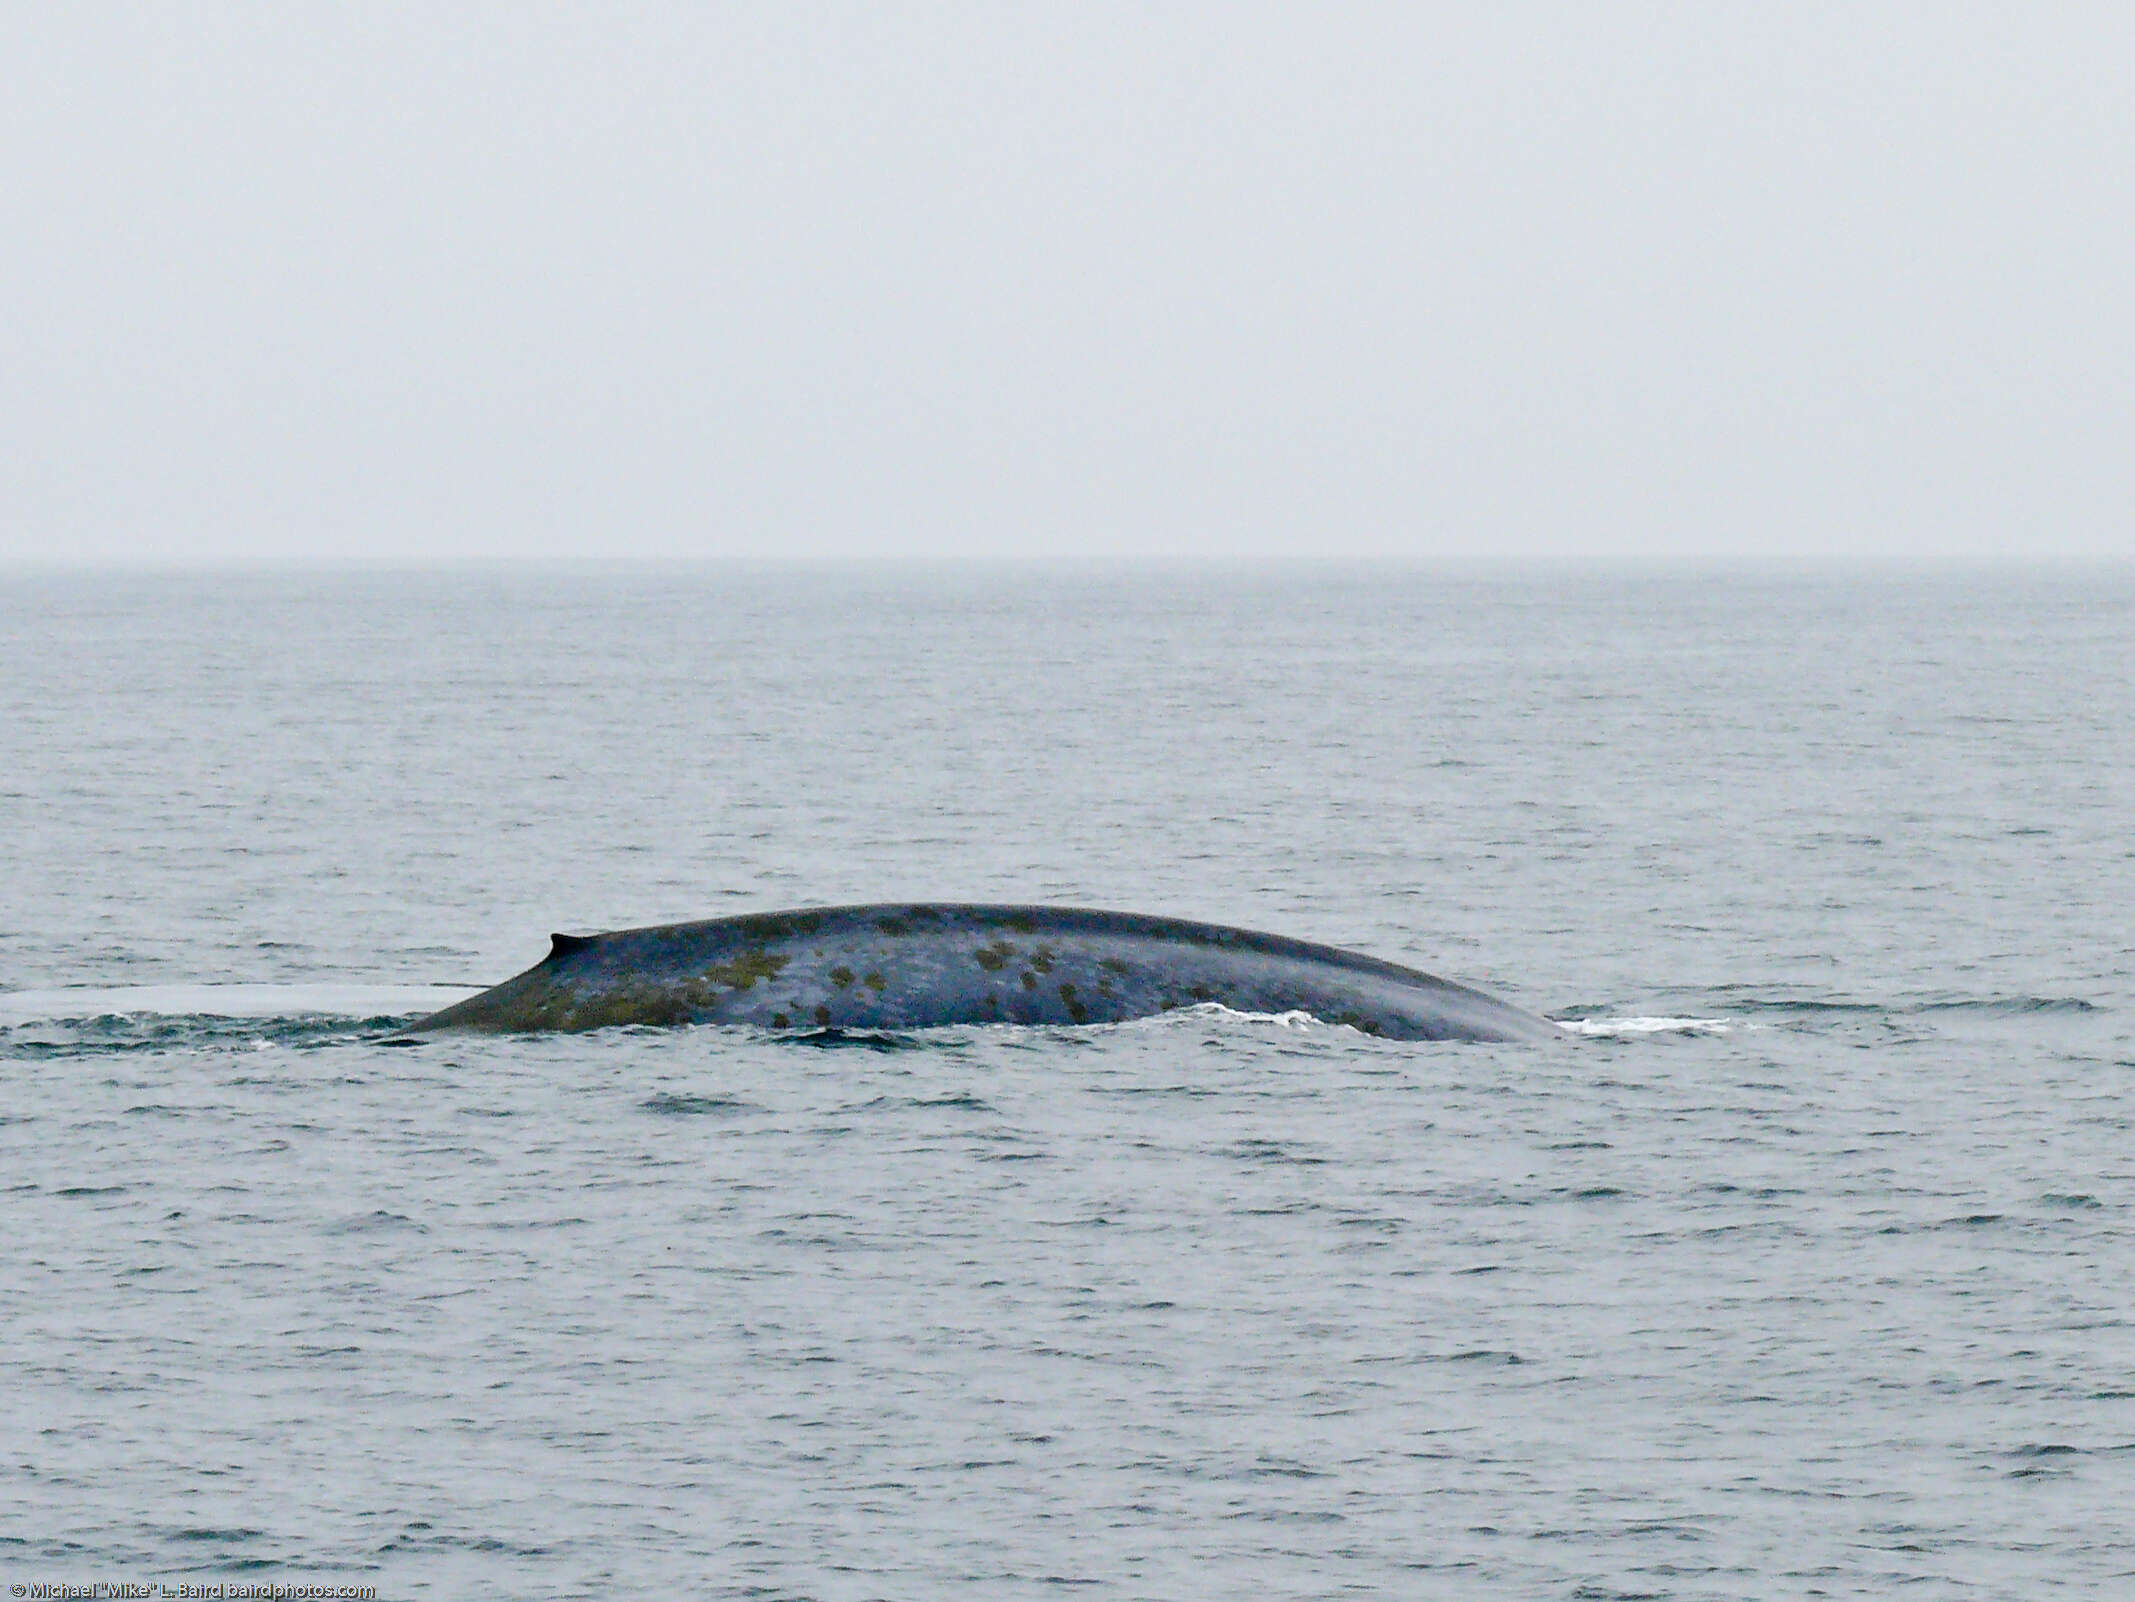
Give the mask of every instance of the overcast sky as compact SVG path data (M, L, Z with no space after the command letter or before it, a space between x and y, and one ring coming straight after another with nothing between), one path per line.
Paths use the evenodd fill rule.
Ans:
M786 555L2081 558L2135 556L2135 10L2125 5L1387 5L10 5L0 26L0 558L117 560Z

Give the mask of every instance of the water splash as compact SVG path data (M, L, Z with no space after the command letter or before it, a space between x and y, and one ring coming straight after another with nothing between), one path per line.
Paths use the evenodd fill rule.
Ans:
M1662 1034L1707 1035L1725 1035L1740 1027L1737 1021L1714 1018L1657 1016L1633 1016L1628 1017L1552 1020L1567 1033L1589 1037L1624 1038Z

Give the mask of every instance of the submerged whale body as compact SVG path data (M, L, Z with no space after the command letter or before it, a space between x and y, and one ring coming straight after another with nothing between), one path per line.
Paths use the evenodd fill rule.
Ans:
M1033 906L887 904L788 911L579 936L555 934L550 954L533 968L411 1025L410 1032L459 1028L496 1032L581 1031L616 1025L733 1024L780 1030L898 1030L994 1023L1069 1025L1119 1022L1210 1002L1253 1014L1297 1011L1389 1039L1498 1041L1558 1038L1555 1025L1477 991L1373 957L1262 933L1144 915Z

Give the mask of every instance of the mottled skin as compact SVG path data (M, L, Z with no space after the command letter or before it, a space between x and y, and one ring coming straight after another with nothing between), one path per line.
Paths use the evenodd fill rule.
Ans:
M792 911L627 930L584 937L556 935L551 955L526 972L411 1025L410 1032L457 1028L495 1032L580 1031L615 1025L736 1024L779 1030L892 1030L993 1023L1056 1025L1118 1022L1210 1002L1248 1013L1300 1011L1377 1036L1406 1040L1532 1040L1561 1038L1554 1025L1477 991L1357 953L1260 933L1151 916L1032 906L888 904Z

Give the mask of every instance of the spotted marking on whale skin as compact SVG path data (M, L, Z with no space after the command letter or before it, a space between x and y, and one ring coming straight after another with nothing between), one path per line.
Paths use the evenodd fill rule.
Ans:
M737 991L748 991L759 980L772 981L791 960L788 956L752 949L727 962L709 965L704 971L704 978L713 983L726 985Z

